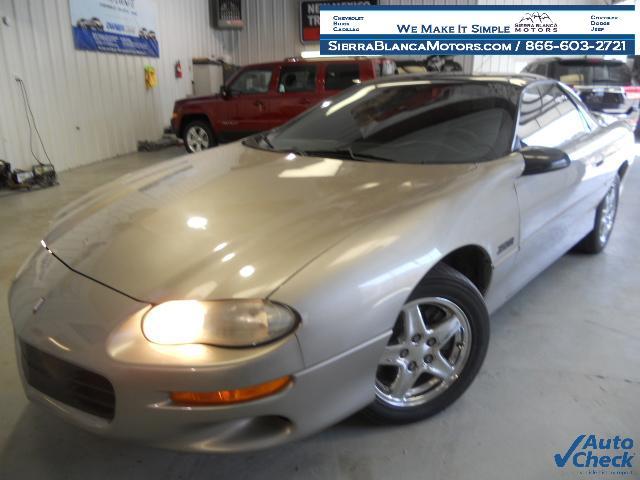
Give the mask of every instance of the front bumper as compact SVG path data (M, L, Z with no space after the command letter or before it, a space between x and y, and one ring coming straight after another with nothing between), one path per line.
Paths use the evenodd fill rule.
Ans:
M14 283L10 295L11 314L15 329L17 358L26 395L71 423L100 435L178 450L210 452L229 452L264 448L308 435L335 423L365 406L374 399L374 381L377 362L388 338L386 333L320 364L306 366L295 334L265 346L245 349L227 349L203 345L165 346L151 344L142 335L139 322L149 306L136 302L69 271L56 263L44 265L51 257L38 253L31 264ZM115 411L111 420L99 417L55 399L32 386L26 378L21 348L24 344L104 377L112 384L115 394ZM210 391L239 388L259 384L286 375L293 375L293 383L274 395L245 403L206 407L185 407L172 404L169 395L170 391ZM53 279L58 288L47 288Z
M190 368L134 368L113 365L106 374L114 386L116 399L115 415L112 421L108 421L62 403L33 388L24 380L23 367L20 361L21 374L26 395L31 400L44 406L67 421L99 435L177 450L207 452L233 452L265 448L306 436L329 426L364 407L373 400L373 372L370 367L375 365L388 338L384 335L327 362L295 373L293 384L275 395L254 401L226 406L204 407L184 407L171 405L166 392L172 389L211 390L217 376L209 372Z

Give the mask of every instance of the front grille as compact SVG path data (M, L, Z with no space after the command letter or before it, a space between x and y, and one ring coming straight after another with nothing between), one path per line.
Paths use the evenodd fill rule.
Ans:
M113 420L115 408L115 394L112 384L102 376L79 367L41 351L21 341L22 362L25 376L28 383L34 388L54 399L88 413L109 420Z

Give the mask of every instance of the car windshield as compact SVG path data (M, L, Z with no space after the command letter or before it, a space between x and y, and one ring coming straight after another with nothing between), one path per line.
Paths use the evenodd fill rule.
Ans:
M514 86L502 82L417 80L413 81L392 80L382 83L359 85L325 101L279 128L252 138L246 144L254 147L319 156L334 156L347 159L367 161L385 161L416 164L473 163L494 159L509 153L512 142L518 92Z
M594 63L569 61L558 63L556 70L556 79L568 84L575 85L601 85L624 86L631 85L632 81L630 68L626 64L619 62L602 62Z

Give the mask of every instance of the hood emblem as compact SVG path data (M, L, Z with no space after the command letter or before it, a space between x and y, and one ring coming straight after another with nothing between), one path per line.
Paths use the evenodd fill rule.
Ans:
M40 297L34 305L32 309L33 314L36 314L41 307L45 301L45 299L44 297Z

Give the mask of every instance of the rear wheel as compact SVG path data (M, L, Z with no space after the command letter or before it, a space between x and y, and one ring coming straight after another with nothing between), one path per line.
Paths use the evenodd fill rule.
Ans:
M479 371L487 351L489 339L489 316L482 296L475 286L464 276L449 266L442 264L437 266L415 290L404 306L395 324L391 338L380 360L376 375L375 388L376 399L363 413L375 421L386 423L406 423L426 418L444 409L462 395Z
M198 152L215 146L217 143L212 130L208 122L201 120L196 120L191 122L184 128L183 135L183 139L186 150L190 153Z
M596 254L604 250L610 238L617 214L619 196L620 180L617 174L613 183L605 196L596 209L595 221L593 230L576 245L576 250L585 253Z

